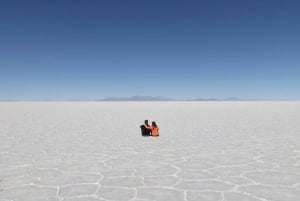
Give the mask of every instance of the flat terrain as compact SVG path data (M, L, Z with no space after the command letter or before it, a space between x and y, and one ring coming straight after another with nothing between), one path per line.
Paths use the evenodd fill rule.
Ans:
M10 102L1 102L0 107L0 201L300 201L300 102ZM161 137L141 137L139 126L143 123L144 119L155 120L160 128Z

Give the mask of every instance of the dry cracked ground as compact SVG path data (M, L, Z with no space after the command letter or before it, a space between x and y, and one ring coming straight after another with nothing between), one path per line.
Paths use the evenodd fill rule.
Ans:
M1 102L0 107L0 201L300 201L300 102L10 102ZM145 119L154 120L160 125L161 137L141 137L139 127Z

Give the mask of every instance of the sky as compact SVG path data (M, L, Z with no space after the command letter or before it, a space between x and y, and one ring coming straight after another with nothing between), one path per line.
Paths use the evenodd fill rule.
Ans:
M261 99L300 100L300 1L282 0L200 0L196 1L132 0L35 0L2 0L0 6L0 100L68 100L73 99L88 100L109 97L126 97L138 95L147 96L161 96L181 99L204 98L221 98L236 97L244 99Z

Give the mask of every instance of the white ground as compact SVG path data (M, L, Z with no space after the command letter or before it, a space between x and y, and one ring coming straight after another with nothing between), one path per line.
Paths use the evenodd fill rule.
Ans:
M1 102L0 107L0 201L128 201L260 201L300 201L300 102L106 102L65 102L9 103ZM140 136L140 126L145 119L156 120L161 130L161 136L157 138Z

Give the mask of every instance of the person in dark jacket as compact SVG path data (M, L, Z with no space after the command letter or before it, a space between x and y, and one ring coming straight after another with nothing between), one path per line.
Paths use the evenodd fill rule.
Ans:
M149 127L148 120L145 120L144 123L145 124L140 126L141 130L142 136L151 136L151 129L149 129Z

